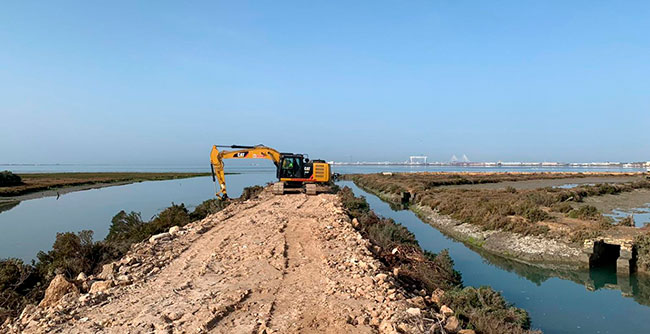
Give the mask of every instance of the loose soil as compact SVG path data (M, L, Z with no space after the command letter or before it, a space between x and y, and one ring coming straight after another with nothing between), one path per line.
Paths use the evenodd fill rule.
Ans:
M392 276L370 252L370 243L353 228L335 195L327 194L308 196L304 194L273 196L267 190L257 199L232 204L224 210L201 221L187 225L174 234L136 245L127 256L99 276L119 285L100 292L78 295L68 294L57 306L45 309L33 308L5 330L16 333L291 333L295 332L308 333L396 333L395 327L407 332L422 332L422 315L412 310L411 295L399 286ZM92 276L79 284L87 284L98 278Z

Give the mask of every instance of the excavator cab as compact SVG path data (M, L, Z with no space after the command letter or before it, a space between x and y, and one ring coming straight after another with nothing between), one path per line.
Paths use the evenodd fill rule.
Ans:
M307 164L305 159L303 155L297 154L282 154L280 159L280 167L277 171L277 175L278 179L299 179L308 178L311 176L311 172L312 166Z

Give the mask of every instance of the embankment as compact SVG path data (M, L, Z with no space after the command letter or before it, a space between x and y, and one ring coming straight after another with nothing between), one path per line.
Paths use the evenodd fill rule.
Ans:
M255 199L235 202L216 214L154 236L148 240L134 245L121 260L104 265L100 272L81 274L74 281L58 275L52 282L39 306L28 305L19 317L8 320L0 330L12 333L40 333L44 332L77 333L97 332L112 333L186 332L201 333L268 333L272 332L389 333L472 333L477 321L500 319L515 333L525 333L526 312L511 307L495 292L483 288L467 290L446 286L444 281L433 282L449 291L437 288L432 292L425 289L420 281L408 280L419 267L406 265L401 253L422 262L434 259L445 262L442 255L418 253L415 245L379 250L367 235L391 235L397 224L383 224L380 232L362 216L355 221L369 228L354 227L351 210L334 194L273 196L265 190ZM482 309L474 304L487 302L491 304ZM392 245L390 236L384 245ZM401 265L396 267L390 256Z

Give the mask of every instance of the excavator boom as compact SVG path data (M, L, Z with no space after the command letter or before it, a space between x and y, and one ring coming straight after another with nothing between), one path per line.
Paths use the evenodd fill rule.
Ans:
M274 149L262 145L252 146L247 146L233 145L227 146L217 145L213 145L210 156L213 180L216 184L218 180L219 188L215 194L221 199L227 198L224 170L223 159L267 159L273 161L276 167L279 165L281 154ZM236 149L229 151L225 150L221 151L217 148L222 147Z

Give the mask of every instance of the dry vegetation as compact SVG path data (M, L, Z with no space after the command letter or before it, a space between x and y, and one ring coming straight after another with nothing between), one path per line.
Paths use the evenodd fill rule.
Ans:
M584 185L569 189L547 187L543 188L520 190L510 187L503 189L458 189L438 186L457 184L488 183L540 179L575 178L586 174L562 173L524 173L478 174L460 173L456 174L420 173L387 175L375 174L359 174L343 176L364 188L385 198L400 198L403 191L415 194L415 203L433 208L462 222L476 225L488 230L497 230L508 231L525 235L545 235L564 239L568 241L581 242L586 237L595 236L612 226L611 219L604 217L595 207L580 204L585 197L626 192L642 188L650 188L650 181L643 180L621 184L608 184ZM555 233L548 227L554 224L564 226L570 230L569 235L564 231ZM612 176L612 174L598 174L604 176Z
M147 173L143 172L123 173L36 173L21 174L19 175L9 173L4 178L5 171L1 180L10 179L15 181L4 185L0 183L0 197L4 197L17 196L40 191L73 186L91 185L96 184L127 183L147 181L185 178L210 175L210 173ZM18 176L18 182L9 175Z

